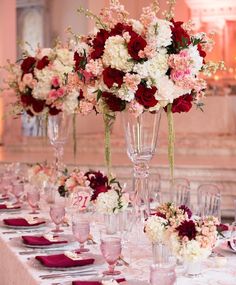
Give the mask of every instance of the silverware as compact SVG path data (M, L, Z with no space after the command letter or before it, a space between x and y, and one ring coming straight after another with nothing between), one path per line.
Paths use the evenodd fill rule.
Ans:
M81 271L70 272L56 273L45 275L38 276L42 279L50 279L66 277L83 276L93 276L98 275L98 272L97 271L89 270L91 271L87 270L89 271L85 271L81 272Z

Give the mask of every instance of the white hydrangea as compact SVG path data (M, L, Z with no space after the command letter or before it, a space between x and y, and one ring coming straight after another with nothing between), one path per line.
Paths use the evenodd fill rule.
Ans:
M168 56L167 54L162 52L158 52L155 57L141 64L141 63L135 65L133 69L136 72L143 78L147 78L149 77L152 79L156 79L154 78L159 77L165 75L169 67L168 64Z
M158 19L157 20L154 25L150 25L147 30L148 34L148 39L151 41L155 41L157 48L165 47L169 46L172 42L172 32L170 27L172 24L172 23L166 20Z
M87 55L89 52L90 48L88 44L84 42L78 42L80 43L75 43L74 48L74 50L78 52L80 55L84 55L84 51Z
M194 240L191 240L187 242L185 248L184 246L180 252L182 256L185 261L194 261L192 262L203 260L207 258L211 253L211 249L207 248L203 248L198 241Z
M190 92L190 90L179 88L181 87L176 86L172 80L167 76L164 76L160 77L156 77L155 80L155 84L158 90L155 95L156 100L167 101L170 103L172 103L174 99L179 97Z
M57 53L57 59L66 66L73 66L74 64L74 52L71 51L65 48L61 48L56 51Z
M130 72L135 64L131 61L131 58L128 52L124 38L120 36L113 36L108 38L105 44L104 54L102 59L105 66L110 66L119 70L121 70L124 72Z
M197 48L197 45L193 46L194 45L190 45L188 48L188 53L191 58L193 62L191 66L191 71L192 75L197 75L198 73L201 69L203 65L203 58L201 57Z
M116 190L112 189L104 193L100 193L97 198L96 201L96 207L98 211L99 212L105 214L115 214L122 210L126 209L128 206L128 202L124 196L122 196L120 200L120 205L121 203L122 207L121 209L118 208L119 196Z
M165 240L166 230L165 226L167 222L166 220L160 217L156 216L152 216L148 218L145 225L145 232L150 241L154 243L157 242L161 242Z
M64 111L68 114L74 113L78 106L78 97L79 95L77 90L73 90L65 97L65 101L63 102L62 109Z
M49 56L53 55L54 52L53 51L51 48L41 48L43 49L39 49L39 50L36 56L37 56L38 59L41 59L45 56L51 57Z
M117 91L116 95L123 100L126 100L128 102L132 101L134 99L135 95L133 91L128 89L126 85L124 83L118 91Z

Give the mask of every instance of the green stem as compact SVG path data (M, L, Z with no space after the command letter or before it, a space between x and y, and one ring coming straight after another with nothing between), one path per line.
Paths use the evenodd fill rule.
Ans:
M105 160L107 171L108 177L110 181L112 178L112 172L111 167L112 169L111 156L111 144L110 140L111 128L113 123L114 117L113 117L108 114L103 114L103 117L105 129Z
M174 127L173 117L172 108L172 104L168 104L167 109L168 128L168 157L170 169L170 177L171 185L173 185L174 181L174 140L175 142Z
M77 145L76 134L76 113L74 113L73 116L73 149L74 161L76 162Z

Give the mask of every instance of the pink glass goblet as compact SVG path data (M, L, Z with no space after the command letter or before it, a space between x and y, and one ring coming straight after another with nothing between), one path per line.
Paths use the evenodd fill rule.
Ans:
M50 206L50 216L53 222L55 223L56 227L52 232L57 232L55 233L62 232L64 231L61 228L60 230L60 225L63 221L65 216L65 207L64 205L56 204Z
M30 214L37 214L40 212L37 212L38 206L38 204L40 200L40 194L39 190L35 187L32 186L29 190L28 188L27 195L27 200L29 204L32 209L32 213L31 211Z
M5 175L7 176L3 176L2 181L2 196L6 198L7 196L8 198L8 194L12 189L12 179L13 177L9 175Z
M150 270L150 284L152 285L156 285L160 284L165 285L174 285L176 281L175 265L172 263L167 263L165 264L155 264L151 265Z
M80 244L79 252L87 252L90 250L86 248L85 249L84 244L88 239L90 232L90 226L89 221L84 220L78 221L80 220L73 220L72 225L72 230L73 234L76 239Z
M17 181L13 183L13 185L12 192L17 200L16 203L16 205L21 205L21 203L20 199L22 195L22 194L24 191L24 185L21 181Z
M118 275L122 272L118 271L115 271L115 267L119 258L121 254L121 238L117 237L108 236L106 237L101 237L101 242L100 246L101 252L104 258L108 264L109 266L108 271L104 271L103 274L106 275Z

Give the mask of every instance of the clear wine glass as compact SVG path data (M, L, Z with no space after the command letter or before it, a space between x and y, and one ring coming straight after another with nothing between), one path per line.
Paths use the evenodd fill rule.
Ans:
M144 200L145 210L147 214L150 214L149 195L148 187L149 167L149 162L153 157L156 151L156 147L159 128L161 115L161 111L158 111L153 114L149 112L144 112L138 116L135 116L127 111L122 113L123 115L123 122L125 134L126 142L127 153L129 157L133 164L134 187L133 188L135 192L135 197L133 200L137 204L137 210L140 214L140 206Z
M121 243L121 237L117 234L107 234L107 232L104 228L100 233L100 237L101 241L100 246L101 252L109 267L108 270L103 272L104 275L118 275L122 272L115 270L115 267L121 255L122 246Z
M70 128L72 115L65 114L64 112L61 112L57 115L53 116L49 116L48 123L48 135L50 142L54 149L55 157L55 166L56 176L59 169L63 168L62 163L62 159L64 151L64 146L68 137L69 132Z
M50 216L53 222L55 223L56 227L52 232L64 232L62 231L64 230L60 229L60 225L63 221L65 217L65 206L62 204L55 204L50 206Z
M40 193L39 189L35 186L28 184L26 184L25 187L26 191L26 195L29 206L32 208L32 212L29 213L32 214L37 214L40 213L36 210L40 207L38 206L40 199Z
M79 251L82 252L87 252L90 250L84 247L84 243L88 240L90 233L90 224L88 219L82 218L80 214L76 215L74 215L72 219L72 231L74 236L79 243L80 245Z
M12 192L16 198L17 199L16 204L17 205L21 205L21 203L20 199L24 191L24 183L18 180L14 182L13 183Z

